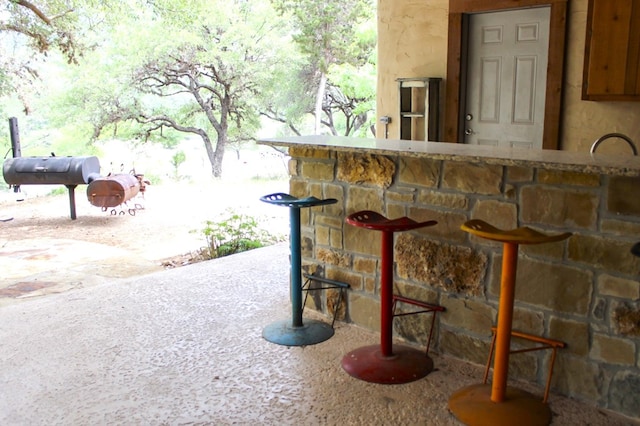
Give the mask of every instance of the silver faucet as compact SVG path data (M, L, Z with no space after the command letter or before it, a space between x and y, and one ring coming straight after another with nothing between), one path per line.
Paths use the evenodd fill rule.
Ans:
M628 143L632 150L634 156L638 156L638 151L636 146L632 140L627 136L623 134L619 133L609 133L602 136L595 141L591 147L590 152L592 154L596 152L596 148L604 141L611 138L619 138L624 140Z

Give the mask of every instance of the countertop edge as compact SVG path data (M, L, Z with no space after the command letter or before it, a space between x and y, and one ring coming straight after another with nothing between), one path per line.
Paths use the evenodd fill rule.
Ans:
M504 148L450 143L380 139L373 139L327 136L301 136L257 140L259 144L292 148L327 150L342 152L356 152L368 154L422 158L517 167L533 167L542 169L585 173L635 177L640 176L640 158L632 155L617 155L597 154L550 150L531 150L519 148Z

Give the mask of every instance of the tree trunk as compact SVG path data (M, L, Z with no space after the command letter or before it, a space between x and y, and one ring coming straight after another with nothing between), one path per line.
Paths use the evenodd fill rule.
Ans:
M226 138L222 139L220 134L218 134L216 147L214 148L208 135L203 131L200 135L203 141L211 167L213 177L217 179L222 177L222 162L224 154L224 147Z
M320 132L322 118L322 114L323 110L322 108L326 87L327 78L326 73L322 72L316 96L315 113L315 128L314 134L318 135Z

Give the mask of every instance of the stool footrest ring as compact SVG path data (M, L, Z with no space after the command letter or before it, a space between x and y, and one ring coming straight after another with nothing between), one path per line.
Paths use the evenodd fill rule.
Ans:
M309 291L315 291L333 289L340 289L339 293L337 306L334 312L331 327L333 327L335 323L338 311L344 297L343 292L350 288L350 285L346 283L309 274L302 274L306 280L302 287L302 291L305 292L305 298L302 307L303 311L306 304ZM319 282L328 285L312 288L310 288L311 281Z
M551 379L557 351L558 348L564 348L566 343L556 340L517 331L512 331L511 336L534 342L540 344L540 346L514 350L510 350L510 354L522 353L548 349L552 349L552 353L549 368L544 394L542 402L545 403L547 402L550 389ZM491 330L493 334L490 351L486 366L483 380L483 384L487 383L490 366L495 346L497 327L492 327Z
M426 346L426 355L428 356L430 345L432 338L435 322L437 312L441 312L446 311L444 307L404 296L394 294L392 297L393 302L392 309L392 317L396 317L420 314L425 313L433 313L431 323L430 330ZM398 302L417 306L423 308L422 310L408 312L396 313L396 308Z

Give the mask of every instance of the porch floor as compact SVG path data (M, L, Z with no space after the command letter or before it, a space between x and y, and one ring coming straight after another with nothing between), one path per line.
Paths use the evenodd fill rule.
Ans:
M424 379L404 385L379 385L356 380L341 370L341 357L356 347L377 343L380 334L338 321L335 335L326 342L306 347L286 347L269 343L261 337L262 328L271 322L289 317L288 282L288 244L280 244L220 259L71 290L0 307L0 425L174 425L178 424L353 425L459 425L447 408L448 397L460 387L480 381L482 368L432 353L436 369ZM554 425L627 425L629 420L564 397L550 395ZM305 312L305 317L317 315L313 312ZM542 389L531 389L540 395Z

